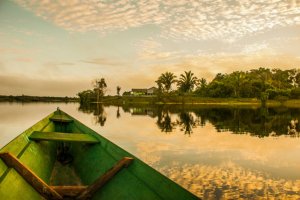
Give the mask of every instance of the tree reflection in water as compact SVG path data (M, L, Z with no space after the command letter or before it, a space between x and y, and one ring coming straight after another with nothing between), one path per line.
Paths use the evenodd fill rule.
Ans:
M118 105L117 110L116 117L119 118L121 117L120 113L120 109Z
M146 105L122 105L117 107L116 117L121 118L120 111L120 107L122 108L125 113L131 113L131 115L142 115L157 119L156 124L161 131L167 133L171 133L176 127L180 127L180 130L190 136L194 128L199 126L202 127L209 123L213 125L218 132L230 131L234 134L249 134L253 136L264 137L286 135L298 137L300 128L298 121L300 117L300 109L280 107L274 108L255 108L247 107L235 108L229 107L189 106L181 107L183 106L158 105L154 106ZM104 107L102 104L89 104L87 105L80 105L79 110L86 113L93 113L97 122L103 127L106 121L106 115Z
M93 113L95 122L96 123L100 124L100 126L104 126L106 121L107 117L103 104L96 103L94 104L81 104L78 110L83 112L86 113Z
M185 135L186 134L190 136L192 132L192 129L196 127L196 123L193 116L190 112L181 112L179 115L179 120L177 122L181 127L181 131L183 131Z
M158 126L161 130L163 132L169 133L173 131L174 127L176 124L173 122L172 121L170 115L168 111L164 112L162 112L158 115L157 124Z

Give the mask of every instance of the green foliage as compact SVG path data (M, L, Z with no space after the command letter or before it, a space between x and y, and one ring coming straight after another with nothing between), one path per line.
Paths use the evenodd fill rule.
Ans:
M90 102L94 100L95 100L96 96L95 92L91 90L87 90L80 92L76 95L78 95L80 99L80 103L83 104L89 103Z
M273 69L271 70L267 68L259 68L244 72L239 71L235 71L229 74L224 74L218 73L212 81L204 87L199 86L195 92L196 95L204 97L241 98L255 98L259 99L264 102L270 99L300 98L300 90L295 89L300 86L300 71L295 69L287 70Z
M232 86L226 84L222 82L214 81L208 87L208 96L211 97L231 97L233 93L233 89Z
M184 74L181 74L177 83L178 87L179 90L184 93L191 92L198 83L198 80L191 71L185 71Z
M169 72L164 72L166 73L161 74L157 81L156 82L158 86L159 91L161 92L163 91L169 93L171 89L172 84L176 82L176 77L173 73Z
M106 91L107 85L104 78L100 78L102 79L95 79L93 82L93 84L94 90L97 96L97 102L99 102L100 97L103 97L104 96Z
M124 91L126 92L123 92L123 96L130 96L132 94L128 91Z
M291 98L296 99L300 99L300 87L296 87L298 88L294 88L292 89L290 94Z
M82 104L86 104L95 101L99 102L100 97L103 97L106 91L107 85L104 78L100 78L102 79L95 79L92 84L93 84L93 90L86 90L78 93L77 95L78 95L80 99L80 103Z
M278 99L278 97L286 97L288 99L291 95L291 90L289 89L286 90L282 89L269 89L266 91L268 94L269 99Z

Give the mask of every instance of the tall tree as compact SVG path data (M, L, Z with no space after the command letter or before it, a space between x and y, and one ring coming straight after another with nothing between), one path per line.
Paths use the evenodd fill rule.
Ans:
M272 84L275 88L280 89L285 89L292 88L293 84L291 75L292 71L293 70L286 70L276 69L272 69Z
M100 97L103 97L104 96L106 91L107 85L104 78L100 78L102 79L96 79L93 81L94 91L96 92L97 96L97 102L99 102Z
M161 74L157 81L156 81L159 86L163 86L163 89L168 93L170 92L172 84L176 82L176 77L173 73L169 72L164 72L166 73ZM162 85L159 85L160 84Z
M117 86L117 95L120 96L121 87L119 86Z
M234 94L233 93L234 97L240 97L240 92L241 86L243 82L245 76L244 72L236 71L234 71L234 72L230 74L228 78L229 78L229 81L232 85L233 90Z
M157 92L159 98L162 93L163 89L163 87L160 79L159 79L155 81L157 83L158 87L158 94Z
M191 71L185 71L184 74L181 74L178 81L177 80L177 84L178 86L180 91L185 92L191 92L198 83L198 80Z
M94 94L92 90L86 90L81 92L80 92L76 95L78 95L80 99L80 103L83 104L89 103L90 102L93 97L94 99Z

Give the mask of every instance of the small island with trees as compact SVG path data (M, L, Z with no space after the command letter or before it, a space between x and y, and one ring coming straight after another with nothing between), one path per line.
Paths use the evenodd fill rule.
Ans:
M78 95L82 104L98 102L116 104L134 103L157 104L234 104L267 105L296 105L300 104L300 75L300 69L291 69L287 70L262 68L245 71L235 71L229 74L218 73L209 83L205 78L199 78L191 71L185 71L177 77L174 73L170 72L162 73L155 82L156 86L155 91L152 86L153 92L149 94L145 93L135 93L131 91L126 91L120 96L121 87L117 86L116 91L117 95L113 96L105 96L107 85L104 78L98 79L93 82L93 89L91 89L79 92Z

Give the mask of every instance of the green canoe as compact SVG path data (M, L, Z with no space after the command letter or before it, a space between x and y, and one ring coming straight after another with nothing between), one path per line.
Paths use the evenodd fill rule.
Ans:
M17 137L0 150L0 199L11 200L20 199L24 200L47 199L107 199L111 200L116 199L137 199L141 200L154 199L182 199L186 200L191 199L198 199L197 197L161 174L135 157L92 130L81 123L64 112L59 109L43 119Z

